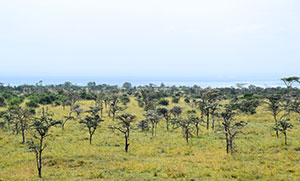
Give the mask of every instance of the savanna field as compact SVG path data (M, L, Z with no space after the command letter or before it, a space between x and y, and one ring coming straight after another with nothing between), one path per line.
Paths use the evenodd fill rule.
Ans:
M151 131L131 130L129 141L130 145L128 154L124 150L124 138L122 134L114 133L108 127L115 124L116 120L114 121L106 114L107 109L103 110L103 120L93 136L93 144L89 145L89 135L86 127L78 122L86 114L81 114L79 118L67 122L63 131L60 125L53 127L50 131L50 136L45 139L47 146L43 153L43 180L165 180L233 180L300 180L300 138L299 134L300 122L296 121L296 115L292 116L291 122L294 126L288 133L288 145L284 145L284 137L281 133L277 139L273 128L274 122L271 114L266 109L266 105L262 104L257 109L257 113L253 115L241 114L234 117L235 120L248 123L242 130L242 134L237 135L234 141L234 154L226 154L226 144L220 126L220 118L216 119L216 128L207 130L204 123L201 127L198 137L194 134L187 144L180 128L173 130L171 125L170 131L166 131L166 122L162 118L159 123L156 136L152 138ZM29 152L27 144L21 144L22 139L21 135L12 134L12 130L0 129L0 180L38 180L35 157L34 153ZM145 119L143 108L139 107L135 98L130 97L130 101L127 105L127 109L121 112L129 113L137 116L134 125L140 120ZM69 114L70 106L65 107L48 105L48 110L54 114L54 118L60 120ZM177 104L171 102L171 98L167 98L171 103L166 107L171 108L175 105L183 107L183 115L192 108L181 99ZM78 102L83 110L95 105L94 101L82 100ZM31 137L30 130L26 134L27 138ZM36 111L41 110L40 106Z

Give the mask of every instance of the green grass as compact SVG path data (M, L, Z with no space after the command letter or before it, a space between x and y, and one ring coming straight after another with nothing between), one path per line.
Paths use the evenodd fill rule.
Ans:
M250 116L238 116L237 119L248 122L247 127L243 129L244 134L239 135L235 141L237 151L232 155L226 154L225 143L220 134L202 127L198 137L193 137L189 145L187 145L179 129L167 133L164 120L160 122L156 139L151 139L151 132L131 131L129 153L124 153L124 140L122 135L113 134L107 127L114 123L104 114L105 122L101 123L101 128L98 128L93 138L93 145L89 145L87 129L76 121L68 121L63 132L59 126L51 130L52 136L47 138L48 146L43 153L43 180L85 180L89 179L100 180L160 180L171 179L187 180L191 179L198 180L252 180L256 179L265 180L300 180L300 137L299 133L300 123L292 120L294 127L288 134L288 146L284 145L283 134L277 139L272 129L273 125L272 117L267 113L263 107L259 107L257 114ZM0 180L38 180L34 154L27 151L26 145L21 145L21 135L12 135L11 131L0 130ZM137 115L137 120L145 119L143 115L143 110L137 106L137 102L132 98L125 112ZM55 113L55 118L61 119L68 113L69 107L64 112L61 107L50 107L50 110ZM83 108L87 109L93 102L86 101L80 102ZM181 98L179 105L185 108L185 110L189 109ZM176 104L170 102L169 109Z

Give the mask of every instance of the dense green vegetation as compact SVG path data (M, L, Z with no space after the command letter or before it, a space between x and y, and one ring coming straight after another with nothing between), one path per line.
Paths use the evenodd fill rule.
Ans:
M127 81L122 87L106 85L101 85L91 82L86 86L76 86L69 82L59 85L44 86L40 84L35 85L9 86L0 85L0 180L36 180L40 177L51 180L83 180L88 179L121 180L188 179L223 180L237 179L242 180L251 180L255 179L270 180L300 180L300 174L299 162L300 158L300 138L299 134L300 124L298 117L300 112L300 90L292 85L299 82L298 77L283 78L287 88L262 88L251 85L247 87L232 88L220 88L180 87L156 86L152 84L144 86L134 87Z

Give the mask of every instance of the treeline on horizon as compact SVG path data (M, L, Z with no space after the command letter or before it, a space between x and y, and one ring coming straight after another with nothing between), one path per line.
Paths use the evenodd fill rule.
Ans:
M94 82L88 82L86 86L81 86L68 82L62 84L52 85L42 85L42 81L40 81L34 85L25 85L27 84L16 86L5 85L0 82L0 107L19 105L27 98L30 101L25 104L29 107L36 108L40 106L37 104L46 105L52 105L58 106L60 105L65 106L69 105L68 101L69 97L68 92L73 91L77 93L79 98L83 100L97 100L97 93L114 92L122 92L126 100L128 96L138 97L137 91L141 89L148 89L157 90L153 96L154 99L160 99L166 97L172 97L176 100L176 97L182 97L183 95L196 93L197 90L206 89L217 89L222 96L222 99L228 99L237 98L237 96L243 94L247 96L259 95L259 97L264 97L269 94L286 94L290 92L300 93L300 89L296 87L291 87L291 85L300 79L297 77L282 78L289 89L285 87L273 87L263 88L258 86L245 84L237 82L236 87L210 88L212 87L202 88L198 85L190 86L167 86L163 83L159 86L151 83L148 85L132 86L130 82L125 82L121 88L116 85L102 84L97 84Z

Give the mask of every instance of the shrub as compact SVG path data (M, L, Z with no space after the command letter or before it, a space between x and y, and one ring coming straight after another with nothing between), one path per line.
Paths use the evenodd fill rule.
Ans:
M158 102L159 106L160 105L166 106L169 105L169 101L165 99L160 99Z

